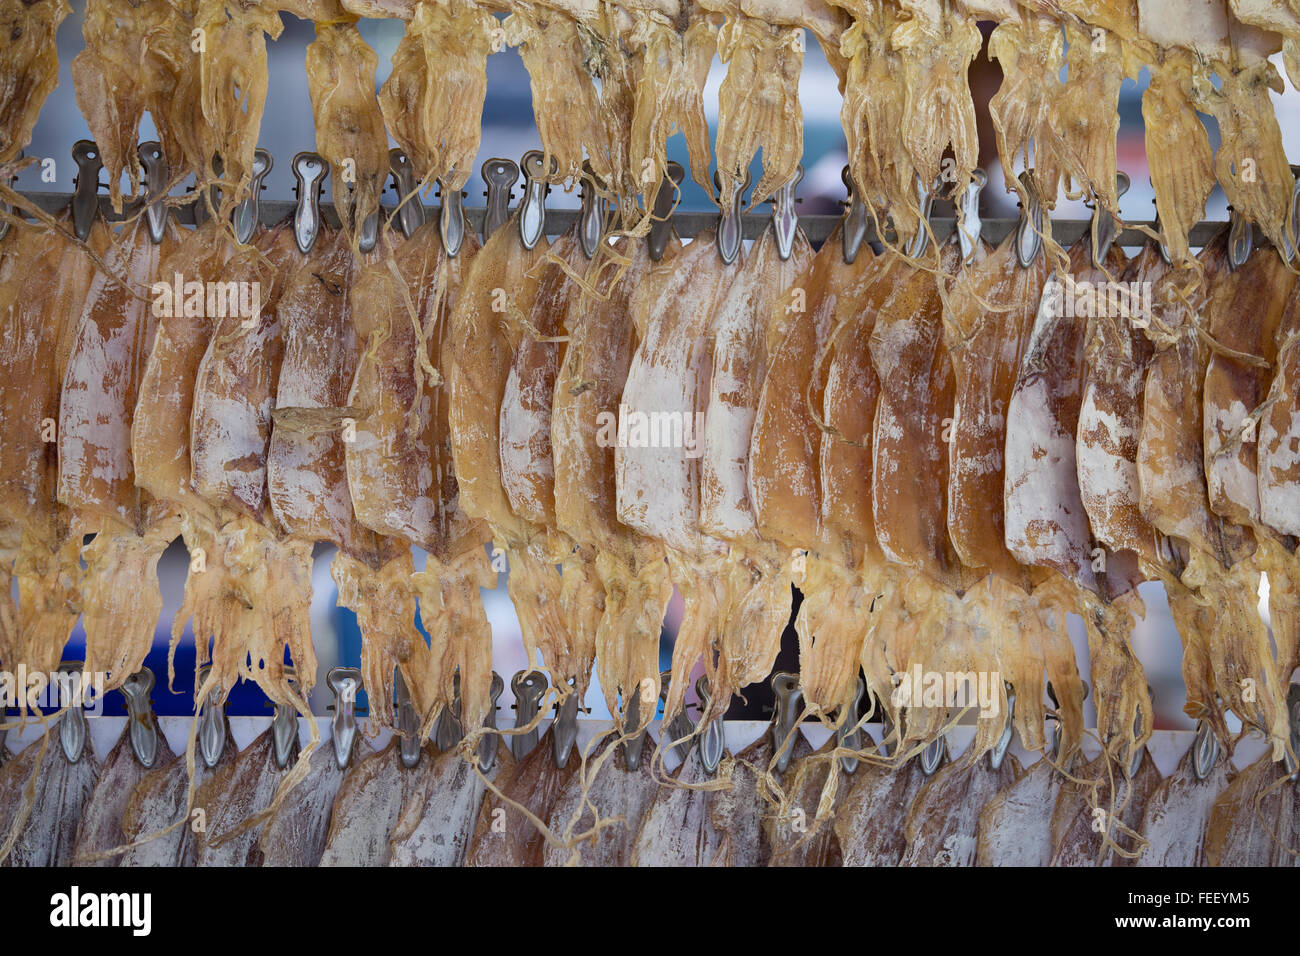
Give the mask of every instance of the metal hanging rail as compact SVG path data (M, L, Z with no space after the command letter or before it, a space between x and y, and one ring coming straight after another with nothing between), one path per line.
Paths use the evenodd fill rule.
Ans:
M674 227L680 237L689 238L718 224L717 211L678 211L673 214ZM799 225L811 243L820 244L829 236L843 217L825 214L800 216ZM1051 220L1052 237L1061 244L1068 247L1090 228L1090 220ZM55 213L64 209L72 199L72 193L21 191L22 195L45 212ZM291 200L264 200L259 201L260 219L265 226L273 225L292 215L295 205ZM547 209L544 230L551 236L567 231L579 214L577 209ZM1014 230L1019 222L1017 218L982 219L982 236L991 243L998 243ZM1191 228L1190 245L1198 247L1209 241L1226 223L1213 221L1201 221ZM750 213L742 216L744 239L757 238L772 219L768 213ZM1156 227L1153 222L1138 222L1120 231L1116 241L1124 246L1141 246L1148 237L1134 226ZM100 210L109 221L119 220L137 213L143 204L139 201L125 207L121 215L114 213L106 196L99 196ZM941 241L953 233L956 221L954 217L932 217L929 221L936 238ZM465 207L465 213L475 231L481 232L485 207ZM191 204L173 209L179 223L193 226L195 205ZM327 221L337 227L339 222L332 203L322 203L321 208ZM865 241L878 241L875 229L869 224ZM394 206L381 206L385 219L393 214Z

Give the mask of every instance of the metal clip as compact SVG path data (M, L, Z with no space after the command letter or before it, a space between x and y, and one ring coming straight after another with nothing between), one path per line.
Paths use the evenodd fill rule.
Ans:
M977 168L972 172L972 179L957 201L957 226L956 231L963 262L969 262L974 254L982 232L982 223L979 210L981 192L987 184L988 178L984 170Z
M722 261L727 264L733 263L739 255L743 238L743 224L740 213L744 191L751 185L752 174L747 171L743 184L734 190L731 204L729 208L722 210L717 233L718 250ZM715 171L714 178L715 186L721 195L722 183L719 174Z
M1167 243L1157 240L1157 246L1160 256L1166 265L1173 265L1172 257ZM1162 227L1158 211L1153 221L1152 230L1158 236L1162 235ZM1155 199L1151 200L1155 205Z
M1253 224L1243 215L1230 207L1230 227L1228 243L1228 260L1230 269L1235 270L1245 263L1249 257L1253 247L1254 237Z
M797 675L786 672L778 672L771 677L771 686L775 695L775 712L771 728L772 746L776 759L775 769L783 774L787 769L793 754L797 732L798 706L802 696Z
M1050 741L1051 753L1055 756L1059 756L1060 752L1062 732L1061 721L1057 714L1048 714L1047 719L1054 721ZM1046 684L1046 691L1054 710L1060 711L1060 704L1050 680ZM1085 700L1090 692L1090 688L1087 682L1082 682L1083 694L1081 700Z
M852 264L856 259L866 235L868 223L867 204L853 183L850 166L844 165L841 177L848 192L847 200L842 229L843 251L843 261L847 264Z
M587 259L593 258L598 248L603 231L607 205L605 199L599 195L595 176L589 161L584 163L584 174L581 186L581 199L579 237L581 247Z
M0 242L4 239L10 230L12 224L8 221L0 222ZM0 200L0 211L8 214L13 212L12 204ZM11 187L16 178L16 173L7 177L5 184ZM24 159L25 153L21 149L15 158L15 162ZM3 747L3 740L0 738L0 751ZM0 753L0 762L4 756Z
M1300 780L1300 765L1295 758L1300 757L1300 684L1293 683L1289 687L1287 699L1287 705L1290 727L1290 747L1291 753L1284 754L1283 764L1292 782Z
M1008 702L1008 707L1004 729L990 752L990 768L994 771L999 770L1004 761L1013 738L1013 721L1016 696L1010 684L1004 681Z
M236 242L245 245L251 241L256 232L260 217L260 192L264 189L263 180L273 167L273 158L267 150L259 148L255 151L250 183L249 195L237 204L232 214L232 224Z
M408 238L426 221L426 212L417 190L412 166L405 152L399 148L393 148L389 150L390 171L394 181L394 189L398 197L397 219L402 235Z
M359 668L335 666L327 674L327 683L335 697L332 735L336 764L341 769L347 768L355 743L358 731L355 707L357 694L362 685L362 676Z
M920 766L924 775L928 777L933 775L942 762L946 752L946 738L941 735L926 746L920 757Z
M327 163L316 153L303 151L297 154L292 161L292 170L296 180L297 202L293 220L295 241L300 252L306 255L313 248L320 230L321 220L320 200L324 181L330 171Z
M917 231L905 250L907 256L914 259L918 258L923 254L929 243L930 237L930 231L927 227L933 206L934 195L938 185L930 186L925 184L919 174L916 174L914 183L920 212Z
M1300 239L1300 166L1294 165L1290 166L1294 179L1291 204L1283 237L1284 257L1288 263L1295 259L1297 243Z
M1047 713L1046 719L1052 721L1052 729L1049 738L1049 747L1053 756L1059 756L1062 735L1060 718L1057 714ZM1059 711L1060 705L1052 684L1050 680L1046 682L1046 692L1054 710Z
M668 240L673 228L671 218L679 188L685 177L685 168L680 164L669 160L667 164L667 176L660 182L653 209L653 219L648 238L649 254L652 261L657 262L662 260Z
M524 727L533 722L539 711L540 702L548 686L545 676L535 671L520 671L512 677L511 685L516 701L516 728ZM516 760L521 760L536 747L539 735L537 728L534 727L526 733L512 735L510 739L512 753Z
M524 195L521 200L519 215L519 225L521 241L525 249L532 249L544 238L545 222L545 197L548 187L543 169L544 153L540 150L530 150L523 155L520 166L525 177ZM558 162L551 156L551 170L553 175L558 169Z
M434 744L440 752L448 752L458 744L464 735L460 720L461 710L460 678L458 672L453 677L453 694L452 701L443 707L436 720L434 728Z
M155 675L149 667L144 667L127 678L119 689L125 698L128 712L128 734L132 750L139 763L146 769L154 768L159 752L160 728L151 706L150 694L155 685Z
M210 691L201 706L199 721L198 740L200 752L204 765L210 769L214 768L222 756L228 733L228 726L221 686ZM211 668L211 664L201 667L197 675L196 692L200 690L207 682Z
M85 751L88 733L84 708L84 696L86 681L82 679L75 684L79 691L79 699L61 702L67 707L60 719L60 742L65 756L69 762L75 764L81 759ZM84 662L67 660L61 662L58 669L61 674L75 674L84 676Z
M395 730L399 737L399 752L402 765L408 769L414 769L420 763L421 741L418 736L419 717L416 713L409 689L400 671L395 672Z
M857 680L854 700L847 713L842 715L840 723L836 730L837 747L858 752L862 750L862 728L858 725L860 704L865 692L865 683L860 676ZM848 774L853 774L860 765L858 756L840 756L841 768Z
M1017 260L1022 267L1029 268L1042 248L1043 210L1041 198L1031 170L1026 170L1020 174L1019 179L1025 191L1021 204L1021 212L1016 231L1016 246Z
M210 217L210 209L218 209L220 205L220 188L215 184L208 186L206 199L200 195L200 188L197 184L189 189L189 194L196 197L190 203L193 212L194 226L202 226ZM214 154L212 161L212 171L215 179L221 179L223 165L219 155Z
M872 713L879 715L881 726L880 742L877 747L882 756L891 757L896 753L901 743L901 739L891 751L888 744L890 737L894 734L895 726L889 714L884 708L878 697L873 693L871 697Z
M137 151L144 169L147 194L145 213L146 223L151 241L156 245L162 242L168 215L168 211L162 200L164 196L163 190L166 186L167 172L160 143L152 141L140 144Z
M363 253L368 253L374 250L377 243L379 227L379 210L377 209L365 218L358 233L358 252Z
M72 152L73 158L78 168L72 205L72 212L74 231L79 240L85 241L88 237L98 210L99 173L102 168L102 160L97 145L91 140L80 140L74 146Z
M569 680L569 692L556 707L556 718L551 729L552 735L553 750L556 766L561 769L566 765L570 754L576 743L578 733L577 716L579 704L575 681Z
M495 765L500 741L499 733L486 733L479 744L478 755L479 768L485 773L490 772ZM494 731L497 726L497 703L504 689L504 682L500 675L494 671L491 678L489 694L490 698L490 704L485 718L484 727Z
M698 744L701 763L706 774L713 775L719 767L725 748L723 720L714 718L708 721L700 735ZM696 690L703 715L708 713L712 703L711 688L707 676L701 676L696 683Z
M518 178L520 171L519 166L510 159L493 158L486 161L481 168L481 174L487 186L485 193L486 203L483 228L484 241L509 219L509 206L512 188Z
M273 740L273 754L276 766L280 769L285 769L295 757L298 749L299 729L296 709L289 704L277 703L271 727ZM295 668L286 666L284 672L286 682L295 687L298 683Z
M630 735L622 744L626 768L631 772L639 769L647 733L644 728L637 732L641 722L640 712L643 687L639 686L630 694L624 694L623 718L622 725L624 735ZM650 681L647 677L643 683Z
M1094 206L1093 217L1097 239L1093 252L1093 263L1098 268L1104 268L1104 262L1118 234L1118 225L1115 217L1098 202ZM1117 198L1123 196L1130 187L1130 179L1127 174L1120 172L1116 176L1116 188Z
M773 207L773 223L778 255L782 261L788 260L792 252L798 224L796 189L804 176L803 165L798 164L794 177L775 192L772 199Z
M1192 748L1192 763L1195 776L1197 780L1203 781L1209 777L1217 760L1220 748L1218 739L1212 730L1208 721L1202 719L1197 722L1196 733Z
M689 755L692 743L687 741L695 731L695 722L688 716L684 702L681 710L669 723L663 732L667 741L673 743L679 760L684 762ZM670 672L662 672L661 677L661 700L666 700L669 688Z
M466 221L462 203L463 193L458 189L449 189L439 180L439 195L441 199L439 226L444 249L449 257L455 257L462 247L466 233Z

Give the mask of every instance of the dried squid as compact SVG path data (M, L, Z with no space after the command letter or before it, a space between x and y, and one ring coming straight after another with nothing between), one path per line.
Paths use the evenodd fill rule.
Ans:
M1190 96L1191 105L1218 120L1221 139L1214 160L1215 172L1227 198L1236 213L1255 223L1278 248L1288 247L1295 227L1289 220L1295 178L1288 163L1277 118L1273 110L1270 91L1282 93L1283 85L1275 67L1265 60L1223 66L1216 72L1223 82L1218 89L1204 70L1194 73Z
M675 782L694 786L661 786L642 820L630 861L633 866L737 867L766 865L768 854L762 824L764 804L759 796L760 778L772 760L770 734L766 733L736 756L725 752L715 776L705 772L699 746L693 747L674 775Z
M528 815L542 822L549 821L557 801L580 771L582 763L573 752L569 754L562 765L557 761L553 724L527 755L518 761L505 779L499 779L491 792L483 800L465 862L466 866L540 866L549 840Z
M620 693L626 707L629 698L657 699L659 690L659 648L662 620L671 592L664 550L659 542L619 520L616 469L616 433L625 386L641 333L629 302L655 265L644 241L623 238L614 249L630 261L620 276L606 257L593 258L583 277L596 287L582 291L569 313L569 341L555 383L550 420L556 524L578 547L595 552L595 569L604 590L603 613L596 634L596 672L611 713L617 713ZM681 242L669 235L659 265L666 268L680 252Z
M890 669L884 662L879 641L868 638L868 630L892 625L883 599L890 590L891 573L879 545L871 509L874 425L880 386L869 347L879 309L893 292L895 276L904 265L894 256L871 257L866 247L858 250L852 266L836 266L834 295L810 300L814 315L829 304L835 324L808 385L811 390L822 385L821 422L823 432L819 452L820 519L828 539L828 564L810 553L801 587L805 597L795 624L800 637L800 672L805 701L826 708L849 699L854 668L860 663L869 689L876 700L888 699L893 688ZM820 586L819 578L830 575L828 587ZM817 409L810 395L809 409ZM839 687L837 696L828 688Z
M575 681L580 700L585 693L596 651L596 633L603 611L603 589L596 576L594 551L576 547L557 526L552 430L552 413L556 384L565 353L570 312L581 290L569 277L588 265L580 236L583 221L579 217L571 229L555 239L537 270L536 290L530 302L523 305L522 328L509 330L513 357L499 402L500 480L514 514L546 535L547 549L562 566L560 606L564 624L563 633L548 633L549 644L526 646L535 665L534 651L539 652L555 684Z
M577 181L582 173L584 148L599 179L608 184L623 184L626 180L626 133L630 116L630 102L622 104L627 115L617 116L609 107L622 96L630 100L631 86L624 78L603 72L603 68L622 66L616 34L607 42L589 26L539 4L517 4L502 25L508 45L518 47L531 81L533 103L547 168L555 167L554 181ZM603 89L598 90L594 81L599 71Z
M527 332L524 322L538 304L547 271L545 240L526 250L521 241L518 210L505 225L494 232L474 259L451 317L450 330L454 351L448 373L450 440L460 492L459 507L468 515L487 522L494 545L509 561L508 589L520 621L524 644L535 670L540 653L546 666L559 674L577 675L569 658L573 646L568 631L554 539L545 526L515 513L503 476L502 406L517 352Z
M455 750L446 751L422 765L420 781L408 792L408 797L391 835L390 866L460 866L464 861L477 824L489 781L498 788L505 787L515 772L515 762L507 747L497 746L493 767L485 771Z
M372 251L354 257L350 239L343 230L322 229L310 254L294 256L277 309L285 351L274 394L273 426L267 458L267 480L271 509L295 552L302 555L301 571L296 572L304 596L310 594L310 553L314 541L331 541L339 549L330 567L342 604L356 612L363 639L362 670L372 714L384 725L392 726L396 669L411 689L422 728L426 733L435 713L431 678L432 654L415 626L416 598L411 578L415 571L409 545L401 539L378 535L358 522L349 491L345 452L360 414L347 404L362 352L357 327L358 304L350 296L360 270L380 254ZM278 660L265 662L273 671L281 665ZM295 661L301 674L308 665Z
M1202 394L1205 466L1210 508L1218 515L1254 531L1257 547L1253 564L1270 577L1272 604L1295 606L1295 558L1282 541L1261 523L1258 472L1258 424L1277 362L1278 335L1290 299L1294 299L1294 276L1275 248L1257 248L1244 263L1214 284L1205 307L1208 332L1217 345L1207 364ZM1212 665L1221 682L1217 689L1225 702L1245 722L1263 731L1271 739L1274 760L1282 757L1291 736L1284 689L1299 661L1294 615L1280 615L1274 629L1275 655L1262 621L1243 621L1230 639L1211 641ZM1256 574L1247 572L1243 583L1257 594Z
M121 180L124 172L128 175L129 195L136 195L141 181L135 153L139 123L145 110L149 110L158 129L165 160L173 170L187 169L194 156L180 139L183 132L173 118L190 110L184 121L192 128L196 127L194 109L200 105L189 89L179 90L180 56L187 57L184 67L196 78L189 50L191 27L184 3L161 2L141 6L126 0L93 0L87 4L82 30L86 46L71 62L77 102L102 153L113 207L122 210ZM202 158L205 170L214 150L210 148Z
M1200 741L1198 737L1172 773L1158 784L1147 800L1138 831L1148 844L1134 865L1148 867L1205 865L1204 844L1215 802L1229 784L1231 769L1227 757L1217 760L1203 780L1199 778L1194 761L1194 755Z
M1064 61L1063 40L1059 23L1026 10L1022 18L999 23L988 39L988 57L998 60L1004 76L1002 84L989 103L989 111L996 135L999 155L1008 190L1020 188L1012 174L1022 157L1025 168L1032 168L1038 191L1049 208L1054 205L1062 173L1050 121L1052 102L1060 90L1059 74Z
M144 434L138 444L143 455L182 470L176 478L161 472L157 480L173 483L170 497L182 504L182 524L192 557L185 602L173 628L174 643L186 618L192 615L200 665L210 659L214 665L201 696L218 687L224 695L241 676L257 682L272 700L306 713L305 699L315 680L315 660L309 625L311 544L280 535L271 514L267 479L273 403L283 356L284 325L278 307L285 274L297 261L292 231L284 222L275 228L256 232L247 245L236 246L220 236L221 230L189 236L197 278L237 276L244 288L260 290L261 308L255 314L212 316L199 328L169 325L157 368L160 394L154 413L162 432ZM188 448L159 455L150 450L150 441L174 441L176 436L188 437ZM301 678L296 688L284 667L286 648ZM186 391L193 375L192 397ZM182 471L189 464L188 484ZM204 241L217 244L205 251Z
M718 36L718 54L729 69L719 91L719 111L717 141L717 163L722 186L719 202L724 209L730 206L733 193L740 188L753 157L762 149L763 174L751 195L751 203L766 199L794 177L803 150L802 113L798 95L798 84L803 62L803 29L778 26L744 14L737 4L726 4L727 17Z
M1175 49L1165 52L1161 62L1150 66L1151 80L1142 99L1146 151L1161 229L1172 262L1180 264L1189 258L1188 235L1192 225L1203 215L1205 203L1215 184L1213 157L1207 133L1191 102L1194 77L1192 60L1186 52Z
M262 828L259 846L264 866L319 866L328 836L333 804L345 777L345 769L339 767L334 747L317 747L311 755L308 773L289 793Z
M1126 72L1125 45L1119 36L1099 26L1088 32L1072 21L1067 21L1065 32L1067 81L1052 101L1048 126L1055 132L1054 150L1074 191L1093 197L1104 209L1115 215L1118 211L1118 194L1116 186L1120 88Z
M771 851L767 866L779 867L843 866L842 850L833 823L853 780L834 753L840 740L834 735L816 753L796 730L796 740L790 752L791 764L780 777L784 800L778 800L777 811L764 819L765 838Z
M949 15L935 20L919 14L897 25L889 41L901 57L904 89L902 140L918 176L928 185L941 176L961 193L970 181L979 158L975 111L968 80L968 69L984 43L974 20ZM944 168L944 153L951 145L953 166Z
M1066 778L1054 761L1045 755L1014 781L986 802L979 813L974 864L978 866L1049 866L1053 851L1051 820L1057 798Z
M35 671L53 672L82 608L80 555L81 536L73 525L71 512L57 500L58 462L58 421L61 391L84 304L96 272L90 256L71 239L72 215L67 211L57 218L55 228L18 221L0 247L0 315L4 316L0 329L0 425L6 437L0 448L0 534L6 541L0 576L8 600L10 573L17 579L18 603L0 619L0 658L11 672L22 662ZM87 239L87 247L96 254L104 254L109 242L108 227L96 216ZM96 626L95 637L102 640L102 631Z
M1134 751L1149 735L1154 716L1140 666L1127 641L1133 615L1144 611L1136 590L1136 560L1126 552L1109 553L1096 547L1079 487L1076 437L1086 377L1084 324L1073 313L1104 305L1091 292L1122 275L1127 259L1118 247L1110 244L1098 266L1090 236L1086 233L1070 248L1067 281L1052 283L1044 292L1007 413L1004 489L1006 546L1025 565L1051 568L1063 577L1039 586L1043 603L1062 615L1077 600L1088 632L1099 731L1109 746Z
M380 92L379 101L388 128L410 159L418 181L440 180L446 190L460 190L473 172L472 164L479 147L481 119L487 84L486 57L492 51L497 22L487 9L472 0L453 0L439 3L418 3L414 9L393 57L393 69Z
M1202 401L1187 401L1201 392L1209 357L1205 307L1209 294L1227 274L1228 237L1226 228L1203 248L1196 261L1167 271L1152 290L1154 314L1146 331L1155 348L1147 370L1137 458L1141 513L1159 533L1169 538L1172 552L1171 570L1178 572L1178 583L1165 583L1184 647L1183 672L1188 694L1187 711L1193 717L1208 719L1220 739L1228 738L1212 662L1213 647L1239 632L1249 645L1251 633L1262 627L1256 611L1257 589L1247 583L1254 544L1249 532L1211 512L1207 486Z
M543 849L542 861L547 867L574 864L592 867L626 866L630 864L641 822L659 789L648 752L643 753L636 769L630 768L626 751L614 733L587 759L585 773L572 776L551 807L549 826L553 833L576 843L572 850L548 843Z
M625 42L640 61L632 121L629 155L630 170L640 183L654 185L667 172L666 141L677 130L686 138L692 175L707 190L711 190L708 171L711 152L702 93L717 44L717 25L712 16L693 0L684 0L675 18L663 11L647 8L629 9L635 23Z
M198 848L196 825L202 816L191 816L190 796L204 785L214 772L204 761L195 762L192 773L187 766L187 757L183 754L145 774L131 792L122 817L122 830L129 847L117 862L120 867L172 867L196 865ZM223 718L222 759L227 760L238 751L227 720Z
M96 860L98 855L126 844L127 840L123 830L123 816L132 792L151 768L172 763L174 756L151 710L137 714L130 704L128 720L118 740L103 762L94 790L87 802L78 825L74 859L75 865L114 866L118 860L116 856ZM137 677L139 692L146 696L155 683L152 672L145 668ZM138 731L146 741L138 754L133 743Z
M59 25L72 9L65 0L7 0L0 9L0 20L6 27L7 39L0 51L0 61L5 64L4 79L0 86L0 163L17 159L17 154L30 143L34 125L45 100L57 84L58 62L56 35Z
M842 852L844 865L854 867L877 866L898 866L907 848L905 829L896 822L904 821L917 794L928 780L917 759L893 763L877 758L862 763L855 774L853 785L844 798L834 824Z
M485 717L490 676L490 636L478 592L479 585L496 586L482 548L487 529L461 511L448 434L447 367L451 359L449 318L479 244L469 235L454 257L446 254L437 220L430 219L394 248L392 232L381 236L379 254L362 267L350 292L360 356L347 401L350 407L366 410L356 421L354 439L345 445L348 486L358 522L374 532L414 544L428 553L425 569L411 579L434 653L421 705L432 710L453 700L453 683L458 677L465 723L477 728Z
M1235 776L1215 801L1210 814L1203 850L1205 865L1213 867L1250 866L1295 866L1294 846L1300 845L1300 792L1271 755L1266 753Z
M1145 851L1145 842L1139 830L1148 801L1160 782L1161 776L1149 754L1144 749L1136 766L1123 772L1104 754L1078 770L1079 781L1068 781L1060 790L1052 815L1053 866L1127 866Z
M292 237L284 225L272 230L257 230L246 246L235 243L228 227L213 218L185 237L162 266L172 307L159 318L138 398L132 430L132 453L137 464L136 484L179 512L181 533L191 556L185 598L172 626L173 649L191 617L200 660L207 660L209 639L216 638L218 655L225 646L232 657L244 653L253 635L270 638L275 629L262 599L254 606L228 560L225 542L232 509L261 517L265 504L265 450L269 435L269 390L278 369L280 351L274 311L275 277ZM229 288L249 290L241 310L238 295L208 315L205 290L229 279ZM233 684L234 672L222 678Z
M2 865L12 867L66 867L72 865L77 841L77 825L95 788L101 767L91 747L83 713L70 711L53 724L41 740L32 742L15 758L0 768L0 852ZM62 744L63 721L80 721L80 750L74 751L75 759L70 759ZM18 833L13 832L23 812L26 816ZM27 801L27 787L32 788L30 805Z
M997 768L991 767L987 759L973 753L947 763L934 774L917 794L906 816L905 831L908 843L900 865L958 867L973 866L976 861L980 812L998 792L1015 784L1024 773L1015 757L1007 753Z
M377 211L388 174L387 136L374 90L377 56L361 37L354 22L326 22L317 24L315 41L307 47L306 67L315 123L317 152L331 164L334 203L346 230L355 235Z
M103 260L108 271L98 271L89 288L62 384L58 429L58 500L74 512L76 528L96 536L82 551L86 567L83 578L87 670L105 673L108 687L116 686L139 669L152 645L163 604L157 576L157 561L180 528L175 508L135 486L132 450L132 423L149 353L155 337L158 311L151 291L160 274L160 262L169 259L181 235L170 217L164 222L159 243L151 237L149 218L143 215L118 236Z
M1011 598L983 568L966 566L954 550L948 526L946 504L951 472L949 457L955 382L952 359L943 336L942 284L953 282L963 269L977 268L991 251L981 239L971 246L968 263L956 238L929 256L926 266L903 268L891 295L879 309L868 348L881 386L873 426L872 509L877 538L886 558L910 572L895 592L901 619L885 632L883 655L895 676L891 705L908 707L903 742L926 741L944 725L952 699L937 707L915 698L916 671L987 674L989 698L981 711L973 757L992 747L1006 720L1006 695L997 673L1018 681L1011 653L999 667L999 642L992 637L1004 624Z
M724 707L733 692L769 676L790 614L789 553L763 535L757 525L750 475L751 439L765 376L777 348L799 316L779 310L781 293L807 271L814 255L806 238L797 226L789 238L788 255L783 259L775 222L756 241L715 310L709 315L711 348L708 400L704 420L704 452L700 465L699 530L729 544L726 568L729 605L715 675L711 677L715 703ZM792 200L792 183L782 195Z
M791 567L793 582L804 594L795 625L800 638L800 671L803 699L826 714L848 705L854 697L858 662L872 597L858 573L868 570L840 530L822 520L840 486L823 492L822 482L852 481L862 474L856 469L837 475L822 463L838 451L825 447L843 437L822 434L820 426L827 383L814 368L815 360L831 347L831 334L862 313L864 292L873 286L868 277L877 272L870 247L862 246L852 264L845 264L841 229L834 230L805 271L772 305L768 325L775 333L783 324L786 330L770 353L755 413L748 465L757 530L801 562L802 574ZM851 402L863 394L858 386L845 395Z
M195 790L193 806L204 809L205 829L197 844L196 866L260 866L264 861L259 839L263 827L247 825L272 804L286 771L275 759L275 730L269 727L239 753L222 762L211 777Z
M848 61L841 118L846 135L853 181L864 191L862 195L869 208L882 208L892 218L898 234L905 237L916 233L921 212L915 200L916 170L899 132L904 126L906 92L900 52L894 48L890 39L901 18L898 8L887 0L836 0L853 16L853 23L841 37L840 52Z
M1035 575L1020 564L1006 547L1006 517L1001 503L1005 476L1004 450L1008 440L1008 412L1048 272L1047 255L1039 253L1022 266L1014 233L989 255L960 273L948 291L943 316L943 337L953 365L954 398L948 432L947 531L954 550L966 566L988 568L992 574L972 590L972 611L993 625L1001 677L1016 686L1018 706L1013 715L1026 748L1042 748L1044 670L1056 688L1063 707L1066 752L1077 746L1082 732L1081 709L1083 690L1065 628L1065 614L1050 606L1051 587L1035 593Z
M671 579L684 598L683 617L673 651L672 678L665 707L665 719L672 719L682 708L690 673L702 656L708 673L715 671L712 650L719 642L726 606L726 544L700 530L703 443L712 357L711 319L725 297L738 270L722 261L714 231L706 228L677 255L652 266L632 296L629 306L640 339L625 382L620 410L629 419L628 440L615 448L618 520L665 546ZM657 439L649 433L652 422L661 433Z
M200 53L202 84L200 100L207 131L205 156L218 151L225 165L220 177L226 185L223 191L221 213L223 217L247 194L254 169L254 156L269 80L265 36L277 40L283 28L278 12L273 8L262 6L228 6L224 0L198 0L193 25L205 34L205 47Z
M382 866L389 862L391 855L390 837L400 818L404 805L421 781L420 775L404 766L399 748L399 737L395 735L384 748L355 759L335 796L327 839L318 866ZM431 745L426 744L419 753L422 764L436 756Z

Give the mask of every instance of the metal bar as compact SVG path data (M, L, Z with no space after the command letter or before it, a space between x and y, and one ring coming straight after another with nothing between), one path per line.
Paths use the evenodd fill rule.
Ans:
M717 225L718 213L706 211L678 211L673 216L674 226L679 236L689 238ZM829 237L842 217L832 215L801 216L798 223L811 243L819 244ZM1058 220L1051 223L1052 236L1066 247L1077 240L1089 227L1090 220ZM262 200L259 205L262 224L269 226L279 222L291 215L295 204L288 200ZM54 213L62 210L71 199L71 194L33 191L21 193L45 212ZM991 243L998 243L1016 227L1019 220L1012 218L982 220L982 236ZM579 214L577 209L547 210L546 230L551 236L567 231ZM1201 221L1192 228L1189 241L1193 247L1203 246L1226 222ZM744 238L757 238L772 219L767 213L753 213L742 216ZM1155 227L1153 222L1137 222L1120 232L1116 242L1126 246L1141 246L1148 238L1134 226ZM941 241L951 235L956 223L953 217L936 217L929 220L936 239ZM111 222L133 215L140 207L139 203L126 207L122 216L114 213L106 196L100 196L100 209ZM484 213L483 207L465 207L466 214L475 230L480 232ZM191 226L194 221L194 205L174 208L179 223ZM321 203L326 220L336 227L340 224L331 203ZM877 241L875 229L869 225L866 240ZM381 206L384 217L392 215L394 206Z

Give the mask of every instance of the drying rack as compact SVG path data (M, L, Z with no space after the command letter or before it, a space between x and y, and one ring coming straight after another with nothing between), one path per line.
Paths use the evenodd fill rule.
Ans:
M677 211L673 215L674 228L680 237L690 238L707 228L716 227L719 217L717 211ZM809 241L817 246L825 241L844 217L837 215L800 215L797 222ZM1060 245L1069 246L1090 229L1090 219L1052 219L1051 224L1052 236ZM296 204L291 200L258 199L259 222L270 227L292 215ZM35 191L19 191L23 196L43 211L53 214L63 210L73 198L71 193ZM981 236L991 243L999 243L1017 227L1019 218L982 218ZM547 209L545 217L545 233L556 236L569 228L581 213L578 209ZM1139 227L1156 230L1155 222L1145 221L1128 224L1118 232L1116 242L1123 246L1142 246L1149 238ZM1191 227L1190 245L1197 248L1204 245L1227 223L1204 220ZM742 214L743 238L756 239L771 220L770 213ZM138 213L143 204L140 200L126 206L122 214L114 213L107 196L98 196L100 211L110 221L118 221ZM936 240L942 241L953 233L957 220L950 216L939 216L928 219ZM486 207L467 207L463 209L473 229L481 234ZM172 209L178 221L185 225L194 225L194 203ZM326 220L336 228L340 222L332 203L322 202L320 206ZM879 241L874 226L868 222L865 242ZM396 211L392 205L382 205L381 213L386 220Z

